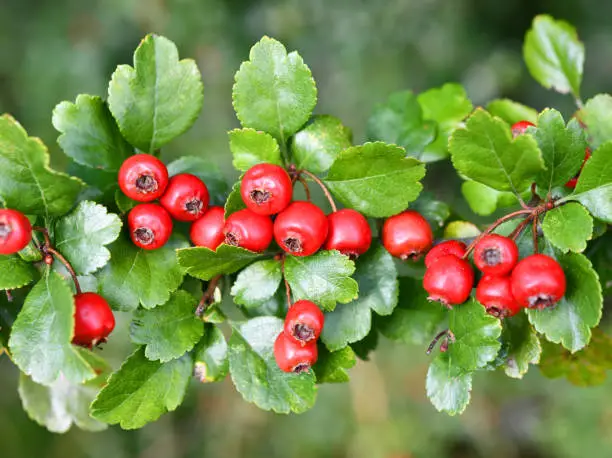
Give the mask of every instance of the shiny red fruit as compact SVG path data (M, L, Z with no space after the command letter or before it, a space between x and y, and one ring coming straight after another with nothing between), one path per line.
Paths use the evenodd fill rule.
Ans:
M204 182L194 175L188 174L180 174L172 177L169 182L166 191L160 200L161 205L168 211L173 218L179 221L186 222L194 221L201 217L207 210L209 202L209 192Z
M580 169L578 173L565 184L565 186L573 190L576 186L581 172L588 159L589 159L591 155L591 151L588 147L587 149L586 147L584 160Z
M133 208L128 215L128 225L130 232L130 236L134 244L146 250L154 250L159 248L166 244L171 235L173 226L172 219L166 210L159 205L151 203L140 204Z
M316 362L318 357L318 351L316 341L310 343L303 346L301 343L281 332L274 343L274 356L279 367L282 371L291 373L300 373L308 371Z
M515 266L518 261L519 254L517 244L510 238L495 234L491 234L483 236L476 244L474 250L474 262L477 268L483 273L488 275L503 276L509 274Z
M285 210L278 214L274 223L274 237L279 246L285 251L296 256L308 256L318 251L325 241L328 233L328 221L325 215L321 209L312 203L303 201L294 201Z
M486 309L489 314L500 318L511 317L518 313L523 307L517 302L512 293L511 282L510 276L505 276L499 277L497 276L485 275L479 282L476 289L476 298Z
M352 209L342 209L328 215L328 235L324 247L327 250L337 250L346 255L353 257L363 254L369 249L372 239L372 235L370 227L366 218L360 213Z
M168 184L168 172L166 167L162 161L151 155L147 154L137 154L126 159L119 170L118 181L120 188L127 197L140 202L149 202L157 199L162 196Z
M464 256L467 248L465 243L455 240L448 240L440 243L434 246L427 254L424 261L426 267L429 267L441 257L445 255L451 254L460 258Z
M548 256L540 254L535 254L522 259L516 266L513 271L511 276L512 292L515 298L522 306L537 309L542 309L550 307L556 303L564 296L566 289L566 278L563 270L559 263L554 259Z
M241 181L241 195L244 202L247 207L254 212L263 215L271 215L279 213L287 207L291 201L293 189L291 180L286 170L277 165L263 163L253 166L245 173Z
M391 217L386 220L383 226L382 235L382 243L390 254L403 260L410 258L416 260L429 250L433 242L433 233L429 224L425 218L417 212L412 210L407 210L399 214Z
M222 207L214 206L209 208L207 212L200 218L193 223L190 230L190 238L195 246L204 247L214 250L224 241L225 235L223 234L223 230L225 222L224 215L224 208Z
M299 300L292 305L289 309L285 319L284 329L284 333L304 345L312 341L316 341L320 335L324 325L324 315L320 308L313 302L306 300Z
M517 137L517 136L525 133L528 127L531 127L536 125L528 121L523 120L516 123L512 125L511 129L513 137Z
M32 229L31 224L27 217L19 211L11 209L0 209L0 255L14 254L26 247L32 238Z
M273 223L269 217L255 213L248 209L243 209L232 214L228 217L223 228L224 240L226 244L241 247L248 250L256 252L264 252L273 240Z
M94 293L83 293L75 295L74 332L74 336L72 341L74 344L90 348L98 343L105 341L106 337L112 332L115 326L115 318L109 305L105 299L99 295Z
M474 281L474 271L467 261L450 254L441 257L426 270L423 281L423 287L429 294L428 300L437 301L448 307L462 303L466 301L470 295Z

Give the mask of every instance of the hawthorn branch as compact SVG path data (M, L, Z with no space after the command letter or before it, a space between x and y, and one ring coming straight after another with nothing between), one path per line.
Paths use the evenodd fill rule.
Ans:
M79 280L74 269L68 260L52 246L49 234L47 228L36 226L31 229L42 233L44 238L44 244L38 248L44 256L44 260L46 264L51 265L54 258L61 262L65 267L69 273L75 286L76 293L81 294L82 292ZM50 259L49 256L53 256Z
M538 217L537 215L533 218L532 227L532 234L534 251L537 255L538 251Z
M297 173L305 175L317 183L321 188L326 197L329 202L333 212L337 212L337 208L332 196L324 183L315 175L307 170L303 169Z
M431 354L436 345L440 340L440 339L444 338L440 346L440 349L443 353L447 351L449 342L455 342L455 337L450 329L445 329L436 335L430 344L425 354Z
M291 289L285 274L285 261L286 257L282 254L282 265L281 263L282 274L286 291L286 295L288 308L290 308L292 304L291 297Z
M214 303L214 294L217 287L223 275L217 275L209 281L206 289L203 293L202 297L196 308L195 313L196 317L201 317L206 310Z

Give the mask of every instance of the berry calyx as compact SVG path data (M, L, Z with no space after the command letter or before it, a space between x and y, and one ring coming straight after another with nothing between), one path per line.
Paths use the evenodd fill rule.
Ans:
M464 256L467 248L466 244L460 241L454 240L448 240L440 243L436 245L429 251L425 257L424 262L426 267L429 267L441 257L450 254L456 256L460 258Z
M492 234L483 236L476 244L474 250L474 262L477 268L485 274L499 276L503 276L509 274L515 266L518 260L519 255L518 248L515 242L510 238L495 234Z
M274 346L274 354L277 364L282 371L290 373L299 373L306 372L316 363L318 356L318 351L316 341L312 340L309 344L303 345L294 339L281 332L275 341Z
M264 163L253 166L245 173L241 181L241 195L244 202L247 207L254 212L263 215L271 215L276 214L285 209L290 203L292 196L292 182L287 172L281 167L277 165Z
M535 127L535 124L525 120L516 123L511 126L511 129L513 137L517 137L517 136L525 133L528 127Z
M223 234L223 230L225 222L224 215L224 207L214 206L209 208L207 212L200 218L193 223L190 230L190 238L195 246L204 247L214 250L224 241L225 235Z
M544 309L552 306L558 302L564 295L566 290L566 278L563 270L559 263L554 259L548 256L540 254L535 254L526 257L519 262L514 269L511 276L512 293L519 304L525 307L536 309Z
M171 217L165 209L159 205L151 203L140 204L133 208L128 215L128 225L130 232L130 236L134 244L141 248L148 250L154 250L159 248L166 244L169 239L172 232L173 225Z
M299 300L292 305L289 309L285 319L284 329L284 333L304 345L312 341L316 341L319 337L323 328L324 322L324 315L320 308L313 302L306 300Z
M106 340L106 338L113 330L115 326L115 318L109 305L103 297L97 294L88 292L75 295L74 332L72 343L78 345L90 348L95 345Z
M13 254L25 248L32 239L32 229L31 224L27 217L22 213L16 210L10 209L0 209L0 254L3 255Z
M391 217L386 220L383 226L382 235L382 243L390 254L403 260L411 259L416 260L429 250L433 242L433 232L428 222L422 215L415 211L411 210L407 210L399 214Z
M423 287L429 294L428 300L440 302L447 307L465 302L470 295L474 280L474 271L467 261L451 254L442 256L426 270L423 281Z
M170 178L166 191L160 200L161 205L168 211L173 218L179 221L187 222L194 221L201 217L207 210L209 202L209 192L204 182L194 175L185 173L176 175Z
M515 316L523 307L517 302L512 293L511 280L510 276L505 276L501 277L489 275L485 275L479 282L476 289L476 298L485 308L488 313L496 317L502 318Z
M337 250L344 254L354 258L366 252L369 248L371 244L372 236L371 230L367 220L361 213L352 209L343 209L332 213L327 217L328 223L328 235L324 247L327 250Z
M565 184L566 188L574 189L576 186L581 172L588 159L589 159L591 155L591 151L590 148L586 148L585 152L585 156L582 164L578 173Z
M327 218L321 209L312 203L303 201L294 201L287 208L277 215L274 225L274 237L279 246L285 251L296 256L308 256L318 251L325 241L328 233L328 222Z
M273 223L269 217L255 213L247 208L236 212L229 216L224 225L223 231L225 243L229 245L238 246L251 251L258 252L264 252L273 240Z
M126 159L119 170L118 179L119 186L124 194L131 199L141 202L149 202L157 199L162 196L168 184L168 172L166 167L162 161L151 155L147 154L137 154Z

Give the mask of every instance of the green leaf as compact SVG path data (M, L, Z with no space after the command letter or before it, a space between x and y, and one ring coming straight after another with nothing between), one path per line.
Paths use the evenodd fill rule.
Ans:
M530 321L538 332L544 334L549 341L561 344L573 353L585 347L591 338L591 329L599 323L601 317L603 304L601 287L597 274L593 269L590 260L581 254L571 253L558 255L557 259L565 273L567 286L565 295L554 307L543 310L526 310Z
M190 59L179 61L177 48L174 43L164 37L155 35L147 35L140 43L134 54L134 68L127 65L120 65L113 74L108 89L108 101L110 109L124 137L133 145L142 151L152 153L189 129L195 121L200 112L203 102L203 85L196 62Z
M359 341L354 343L350 344L350 347L355 353L358 358L365 361L370 361L370 353L374 351L378 347L379 339L379 334L377 328L377 320L381 318L377 315L373 315L374 322L370 331L366 337Z
M581 252L585 250L587 246L587 241L591 239L593 230L593 219L587 210L581 204L571 202L563 206L558 207L546 213L542 225L545 237L549 240L550 243L564 252L570 251Z
M562 93L572 92L575 96L579 96L584 62L584 45L579 41L575 28L563 20L556 20L547 15L539 15L534 18L531 29L527 32L524 43L523 52L524 59L531 75L544 87Z
M337 251L332 251L321 251L311 256L303 257L287 256L285 263L285 277L289 283L295 300L306 299L315 303L324 310L333 310L338 302L345 304L358 297L358 286L356 281L350 277L355 272L355 264L346 256L341 254Z
M84 275L92 273L105 265L110 260L110 252L105 246L116 240L120 233L122 224L118 216L108 212L104 206L88 201L82 201L75 210L63 218L57 223L55 233L55 246L71 263L77 274Z
M122 215L126 214L134 207L140 203L127 197L119 188L115 192L115 203L119 211Z
M500 117L506 122L511 125L524 120L536 124L537 122L538 112L534 109L509 99L497 99L488 103L486 107L487 111L494 116Z
M28 136L23 127L9 115L2 115L0 119L0 198L4 203L6 207L17 209L26 214L42 215L46 217L63 215L70 210L84 185L80 180L53 170L49 168L49 154L43 143L37 138Z
M470 238L478 236L481 232L476 225L470 222L464 221L451 221L445 228L443 236L444 239L455 239Z
M23 260L18 255L0 255L0 290L8 290L20 288L32 282L36 278L37 272L33 265Z
M425 176L425 166L414 158L406 158L404 150L397 146L379 142L375 142L349 148L344 150L333 163L325 181L332 192L344 205L355 209L369 216L376 217L388 217L405 210L408 204L417 198L422 189L420 181Z
M598 274L601 286L602 285L604 298L612 295L612 231L607 231L607 233L592 243L586 254L593 264L594 268Z
M273 347L276 339L283 327L283 320L273 317L261 317L252 319L241 325L235 326L229 342L229 361L231 377L236 388L246 401L254 403L263 410L271 410L278 413L303 413L314 405L317 391L313 370L298 374L282 372L274 360Z
M188 274L202 280L209 280L218 275L233 273L251 263L259 257L260 253L255 253L239 247L223 244L214 251L204 247L186 248L177 251L179 264Z
M347 370L353 367L356 363L356 357L354 351L348 346L338 351L331 352L323 345L319 345L318 356L317 362L313 368L317 379L317 383L343 383L349 381L349 376Z
M74 303L73 294L63 278L56 273L47 271L42 279L35 285L26 298L22 309L13 325L9 342L13 360L18 367L35 382L49 386L61 378L76 383L93 378L95 373L86 361L71 344L74 325Z
M338 350L350 344L361 340L367 336L371 329L372 321L372 310L380 315L390 315L398 302L398 288L397 273L393 259L389 253L381 246L375 246L357 260L356 265L355 279L359 287L359 297L349 303L337 306L333 311L326 314L324 327L322 332L321 339L331 351Z
M183 156L174 161L170 162L167 166L169 177L183 173L190 173L200 178L205 183L210 195L211 205L216 205L223 206L228 192L228 186L222 173L217 164L211 160L195 156Z
M76 103L65 101L58 104L53 111L52 123L56 130L61 133L57 141L67 156L82 165L107 171L117 172L124 161L133 153L133 149L122 136L116 123L107 105L100 97L82 94L77 96Z
M244 172L253 166L262 163L268 163L282 165L282 161L278 142L271 136L264 132L248 128L242 129L234 129L228 133L230 149L233 155L233 164L236 169Z
M427 220L434 230L437 227L443 227L446 220L450 217L451 211L449 205L442 201L436 200L433 194L428 192L422 192L417 200L410 205L410 208L418 212Z
M180 357L185 353L191 350L201 338L204 332L204 324L193 314L198 303L190 294L182 289L172 294L168 302L151 310L139 309L135 311L130 334L132 342L141 345L145 345L145 355L147 359L164 363Z
M351 146L352 134L351 130L342 124L340 120L332 116L326 115L317 115L312 117L308 124L293 137L291 144L291 149L292 155L298 169L306 169L313 173L318 174L326 172L331 166L342 150Z
M524 313L520 313L515 316L503 319L503 328L501 336L502 346L502 352L505 356L504 361L504 369L507 376L515 378L522 378L527 372L529 368L529 364L538 364L542 349L537 334L529 322Z
M129 311L135 309L140 303L144 307L149 309L168 301L172 292L176 291L184 279L184 271L178 264L175 250L188 246L187 242L181 237L175 235L171 237L168 243L159 249L150 251L141 249L122 236L110 246L111 261L95 274L99 281L99 291L107 300L115 310Z
M302 127L308 120L317 101L317 90L310 70L297 52L288 53L280 42L265 36L250 49L249 61L243 62L235 77L235 83L233 89L233 105L242 126L267 132L274 136L282 145L286 144L288 138Z
M194 373L201 383L206 383L220 381L224 379L229 372L228 349L228 345L222 332L215 326L207 325L205 333L201 340L196 347L194 351L195 368Z
M232 214L238 211L247 208L242 198L240 190L242 176L233 186L231 191L228 197L224 207L225 211L225 220Z
M518 201L515 195L509 192L498 191L477 181L468 180L462 183L461 190L464 197L468 203L472 211L480 215L486 216L495 212L498 208L511 206L517 203Z
M156 420L164 413L175 410L183 401L193 369L193 362L189 354L166 363L148 360L144 353L144 347L140 347L126 360L118 371L112 374L107 384L98 395L91 406L91 414L93 418L109 424L119 424L124 429L136 429Z
M593 148L597 148L606 142L612 140L612 96L609 94L599 94L587 101L583 109L578 112L577 116L586 126L590 142Z
M439 411L443 411L451 415L461 414L469 404L472 385L472 374L468 372L460 375L456 374L452 369L451 357L446 354L442 354L433 360L427 373L426 384L427 395L434 406Z
M533 137L529 135L522 135L513 140L510 131L510 127L499 118L494 118L484 110L479 108L467 120L466 127L455 131L449 143L453 164L456 169L467 178L481 183L500 191L511 191L517 194L529 187L535 177L544 167L541 154Z
M536 140L541 151L546 169L538 174L536 181L537 185L546 193L550 192L552 188L563 185L578 172L584 160L587 144L584 133L578 121L574 118L568 123L566 128L562 115L558 111L551 109L546 109L538 116L537 128L531 132Z
M278 260L271 259L256 262L247 267L239 273L231 289L231 293L236 303L248 307L255 307L260 305L272 297L276 292L282 279L281 264Z

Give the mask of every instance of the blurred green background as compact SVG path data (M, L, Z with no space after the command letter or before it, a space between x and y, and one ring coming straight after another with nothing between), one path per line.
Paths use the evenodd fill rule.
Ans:
M281 40L290 50L297 49L311 68L319 87L318 113L335 114L354 130L356 143L365 140L365 124L374 105L385 100L391 92L401 89L420 91L452 80L464 84L475 105L497 97L509 97L540 109L553 105L569 116L574 109L572 99L543 90L529 76L521 58L522 39L534 15L544 12L573 22L587 48L583 98L611 90L612 54L612 1L509 0L502 2L483 0L266 0L256 1L234 0L1 0L0 5L0 112L11 112L32 135L40 136L52 151L53 165L64 166L51 123L51 110L61 100L73 100L81 92L105 95L107 82L116 65L131 62L132 52L147 32L161 33L176 42L182 56L195 58L204 76L205 100L202 116L191 130L163 150L164 160L183 154L202 155L217 161L229 179L234 178L225 131L237 126L230 99L234 72L248 56L249 47L265 33ZM0 356L0 457L182 458L187 457L371 458L566 457L612 457L612 381L598 388L575 388L563 380L546 380L534 368L523 381L510 380L500 373L479 374L475 379L472 402L464 416L453 418L435 412L424 394L424 381L428 363L423 349L383 341L370 362L361 362L351 371L351 384L321 387L316 408L301 416L281 416L264 412L243 401L228 380L216 386L194 384L182 408L139 431L125 432L116 427L94 434L73 430L62 436L51 434L26 418L17 395L17 372L5 356ZM120 326L104 353L116 366L127 351L127 319L119 319ZM445 164L434 164L428 182L434 186L449 172Z

